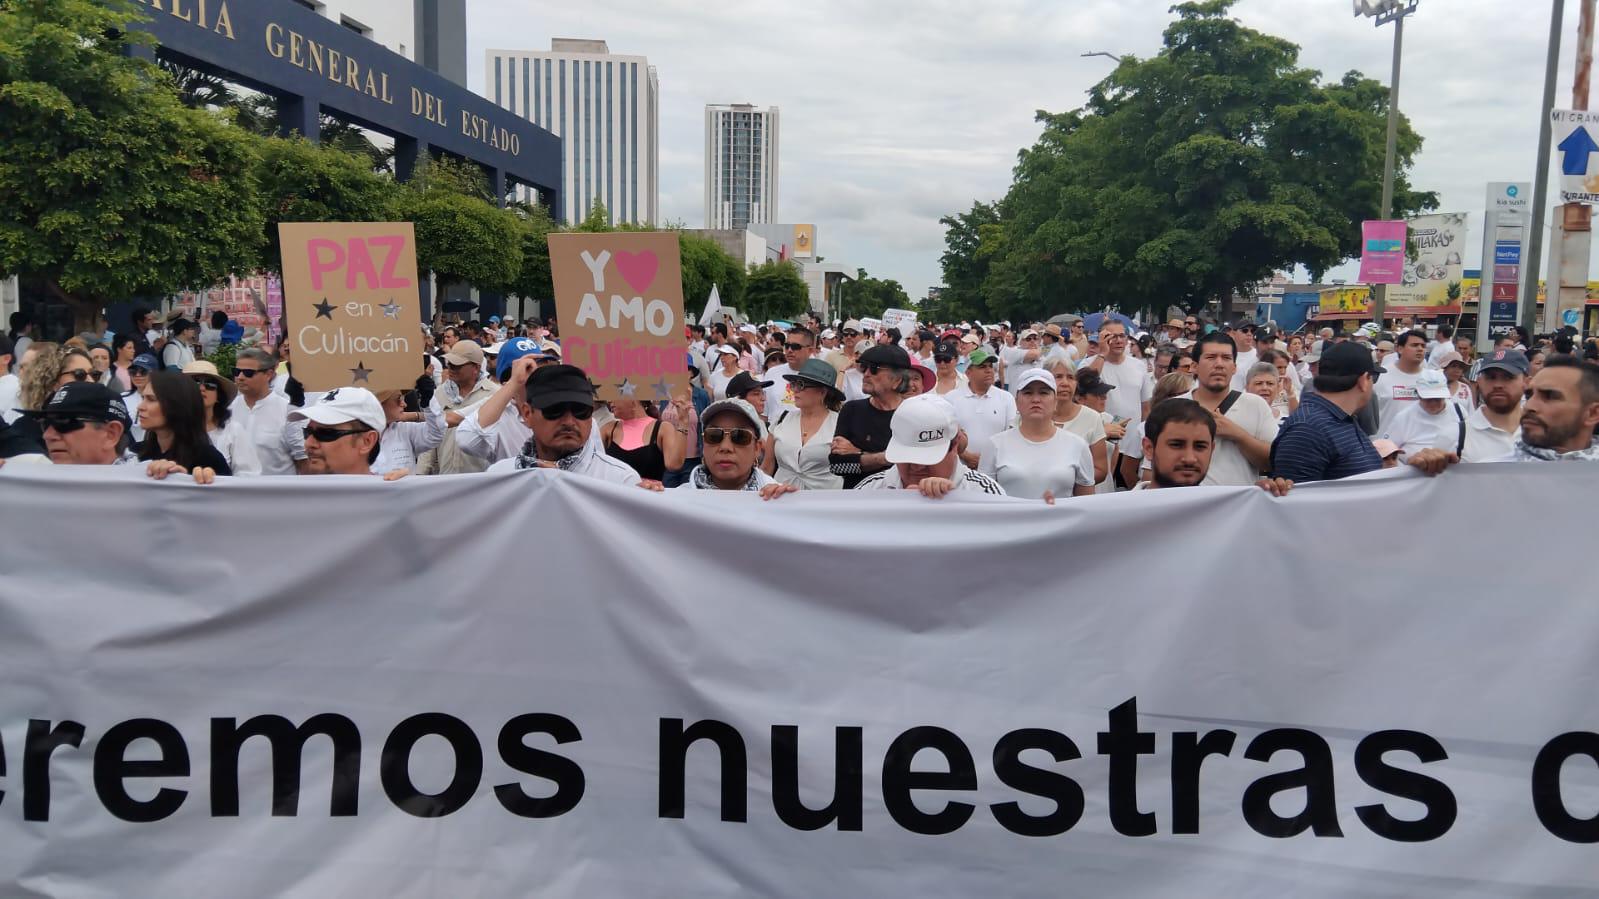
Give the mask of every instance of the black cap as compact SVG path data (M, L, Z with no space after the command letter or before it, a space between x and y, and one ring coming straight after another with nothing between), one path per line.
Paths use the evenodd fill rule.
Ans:
M119 396L108 387L97 383L73 380L55 391L41 410L20 410L22 415L36 418L49 417L71 418L106 422L119 421L126 427L132 423L128 411Z
M1099 372L1088 367L1077 371L1077 380L1076 395L1091 395L1095 396L1108 394L1110 390L1115 389L1115 385L1108 384L1103 381Z
M952 340L939 341L934 349L934 356L959 357L959 352L958 344Z
M728 382L725 391L725 396L729 398L741 398L753 390L764 389L773 385L775 381L757 381L748 371L741 371Z
M575 365L557 364L537 368L531 373L526 384L526 401L530 407L541 410L563 403L593 404L595 397L593 386L584 372Z
M1318 371L1319 375L1339 377L1354 377L1368 373L1375 376L1384 373L1385 369L1376 364L1369 349L1356 342L1344 342L1327 347L1322 352Z
M859 355L857 362L864 364L873 364L903 369L908 369L912 366L909 355L905 349L897 345L874 345Z
M922 330L918 332L918 338L923 341L937 341L938 336L934 331L928 330Z

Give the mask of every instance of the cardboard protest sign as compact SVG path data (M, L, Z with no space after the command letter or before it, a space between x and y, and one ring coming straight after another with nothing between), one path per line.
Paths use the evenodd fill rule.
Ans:
M670 231L645 233L550 234L549 241L554 291L560 328L563 361L582 368L598 387L598 398L611 401L622 397L662 402L687 389L687 350L682 324L684 320L679 237Z
M282 248L283 302L286 339L291 343L294 376L311 392L358 385L372 390L411 389L422 372L423 351L414 230L412 223L281 223L279 227Z

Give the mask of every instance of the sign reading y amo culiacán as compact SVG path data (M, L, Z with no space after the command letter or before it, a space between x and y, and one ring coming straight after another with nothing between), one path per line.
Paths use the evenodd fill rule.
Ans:
M285 331L292 348L293 375L309 390L318 391L357 385L375 391L412 388L423 369L416 252L413 224L402 223L283 223L279 225L282 250Z

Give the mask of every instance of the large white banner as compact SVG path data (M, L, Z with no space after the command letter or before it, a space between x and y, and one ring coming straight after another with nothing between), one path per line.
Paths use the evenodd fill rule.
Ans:
M0 486L0 894L61 897L1204 896L1530 896L1599 890L1598 592L1590 568L1599 466L1483 466L1426 479L1349 482L1301 488L1281 501L1250 489L1199 488L1038 503L816 492L764 503L745 494L649 494L551 472L421 479L238 479L206 488L68 471L12 474Z

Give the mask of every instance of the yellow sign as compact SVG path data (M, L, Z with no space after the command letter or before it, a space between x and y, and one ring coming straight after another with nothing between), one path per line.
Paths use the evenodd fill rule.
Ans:
M796 224L793 230L793 257L805 259L814 258L815 254L815 226L811 224Z

